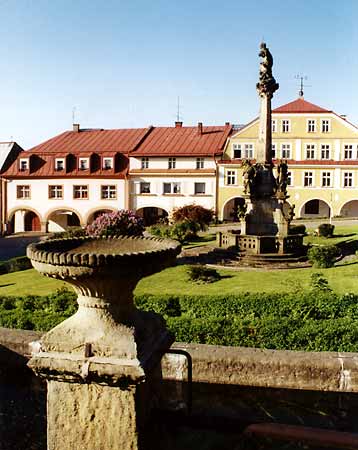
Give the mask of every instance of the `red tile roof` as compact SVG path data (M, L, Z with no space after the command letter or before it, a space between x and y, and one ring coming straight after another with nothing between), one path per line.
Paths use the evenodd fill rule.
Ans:
M288 103L277 108L272 111L274 113L331 113L332 111L327 110L309 102L300 97L292 102Z
M211 156L221 154L226 140L233 130L231 125L224 126L203 126L201 134L198 127L157 127L152 130L134 152L130 156Z

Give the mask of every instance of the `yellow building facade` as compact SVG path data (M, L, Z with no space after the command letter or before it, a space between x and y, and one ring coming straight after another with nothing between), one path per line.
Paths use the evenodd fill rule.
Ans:
M358 128L347 121L345 117L310 103L301 97L296 100L273 110L272 117L272 155L274 164L281 159L287 160L289 171L288 202L295 205L296 218L315 217L319 218L339 216L358 217ZM237 207L242 201L243 188L241 162L245 159L255 160L258 141L259 122L257 118L236 132L228 139L222 159L218 165L218 187L217 208L219 220L234 220Z

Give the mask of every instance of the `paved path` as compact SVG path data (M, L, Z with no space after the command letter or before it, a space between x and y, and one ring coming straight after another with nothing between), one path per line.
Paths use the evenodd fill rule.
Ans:
M0 261L4 261L17 256L21 256L26 254L26 248L30 243L35 242L42 239L46 235L42 233L23 233L4 237L6 238L0 238Z

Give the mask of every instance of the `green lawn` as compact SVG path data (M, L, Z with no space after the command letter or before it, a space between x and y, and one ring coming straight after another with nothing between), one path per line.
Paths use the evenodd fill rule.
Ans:
M176 266L144 279L137 286L136 293L141 294L147 293L154 294L196 294L200 295L221 294L233 294L241 292L273 292L277 291L290 292L308 289L310 281L310 277L313 272L322 272L329 282L332 289L336 292L341 294L347 292L358 293L358 261L354 261L347 264L328 269L302 269L266 271L258 270L242 270L238 271L228 270L218 270L223 277L219 282L205 285L199 285L188 281L186 273L186 266ZM24 295L28 294L45 295L67 284L66 283L41 276L33 269L0 276L0 295Z
M265 271L261 270L218 270L223 277L220 281L206 285L198 285L188 281L185 266L179 266L171 268L144 279L137 286L136 293L141 294L147 293L154 294L196 294L200 295L221 294L234 294L240 292L273 292L278 291L289 292L308 289L310 281L310 277L313 272L322 272L335 292L341 294L347 292L358 293L358 258L344 265L340 264L330 269L301 269ZM25 295L29 294L44 295L63 287L67 283L41 276L33 269L0 276L0 295ZM329 239L310 236L305 237L305 243L323 244L327 245L338 244L344 241L358 241L358 235L355 227L338 226L335 230L335 237ZM190 243L188 247L213 243L214 234L208 234L197 241Z

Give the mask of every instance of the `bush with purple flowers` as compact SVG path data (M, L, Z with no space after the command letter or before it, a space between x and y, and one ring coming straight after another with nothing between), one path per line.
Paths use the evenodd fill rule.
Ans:
M120 210L110 213L105 213L97 217L91 224L86 227L86 234L91 237L102 237L125 236L138 236L143 235L144 227L143 219L135 215L133 211L127 210Z

